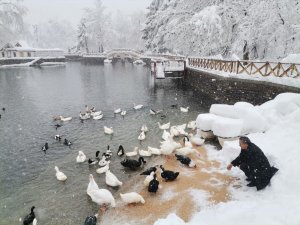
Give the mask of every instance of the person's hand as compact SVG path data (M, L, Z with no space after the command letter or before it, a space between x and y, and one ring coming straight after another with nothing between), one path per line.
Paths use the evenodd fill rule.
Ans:
M231 170L231 169L233 165L231 164L230 163L227 167L227 170Z

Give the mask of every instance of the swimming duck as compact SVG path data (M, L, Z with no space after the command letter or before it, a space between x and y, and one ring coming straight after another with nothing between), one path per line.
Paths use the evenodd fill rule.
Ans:
M128 112L124 110L122 111L121 112L121 116L123 116L123 118L126 114Z
M81 120L85 120L90 119L90 113L82 113L80 112L79 116Z
M96 172L99 174L105 173L108 169L109 171L109 167L110 161L108 161L106 165L97 169Z
M46 152L49 148L47 141L44 146L43 146L41 150L44 151L45 155L46 153Z
M141 167L142 163L144 163L145 165L146 162L143 157L139 157L138 162L137 160L125 159L122 161L121 160L121 164L122 166L130 168L131 170L135 170L140 167Z
M146 176L146 177L144 181L144 185L147 186L148 186L151 180L153 180L155 172L153 171L149 174L151 175Z
M144 198L142 196L135 192L129 192L131 193L126 193L124 194L120 193L120 198L121 196L122 201L128 204L135 203L140 203L140 201L143 205L145 202Z
M103 114L100 115L94 116L93 115L93 119L96 120L101 120L103 118Z
M63 126L60 124L56 124L54 125L56 129L56 130L61 127Z
M155 173L153 178L149 183L148 188L148 192L152 193L156 193L159 187L159 180L158 182L157 178Z
M97 223L98 214L93 215L95 216L90 216L86 217L84 225L96 225Z
M66 118L62 116L60 116L60 120L64 122L66 122L72 120L72 117L66 117Z
M129 157L136 156L138 153L138 147L135 147L133 151L131 152L124 153L127 154L125 155Z
M196 165L189 157L181 155L175 154L176 157L178 161L179 161L183 164L189 166L187 167L192 167L196 168Z
M32 206L31 208L31 212L27 215L24 217L23 221L23 225L29 225L33 222L35 218L35 214L34 212L35 206Z
M139 155L145 157L149 157L153 154L149 151L143 150L139 150Z
M170 127L170 122L167 123L162 125L158 122L159 128L163 130L169 129Z
M106 172L106 176L105 181L106 179L106 184L109 186L115 187L117 186L121 186L123 183L108 169Z
M185 107L180 107L180 111L182 112L186 112L185 113L189 111L189 107L183 108Z
M109 161L110 160L107 160L105 156L102 156L102 158L99 162L99 166L102 167L107 165Z
M69 146L69 148L72 144L70 141L65 138L64 141L64 145Z
M113 134L113 129L114 128L110 127L111 128L104 126L104 132L105 134L109 134L109 135Z
M113 207L117 206L116 205L115 200L110 191L106 189L100 189L94 179L92 174L90 174L89 177L90 181L88 185L87 192L87 194L91 197L92 201L96 203L101 206L102 205L110 204Z
M141 175L150 175L152 171L153 172L156 172L157 168L155 167L151 167L149 168L140 174Z
M89 158L88 161L89 166L90 165L94 165L98 163L98 161L97 160L93 160Z
M175 180L178 177L179 173L180 172L174 172L169 170L165 170L163 166L161 165L160 164L161 171L162 169L161 176L161 177L165 179L165 181L171 181Z
M2 110L5 111L6 110L3 106Z
M101 113L103 112L101 111L93 112L93 110L90 114L91 116L96 117L104 114Z
M152 153L150 154L157 155L161 155L161 149L155 148L148 146L148 151Z
M119 156L123 156L125 153L124 149L122 145L119 145L118 151L117 154Z
M104 155L106 159L110 159L112 156L112 150L111 152L110 147L108 144L106 152L102 154L103 157Z
M61 181L65 181L67 178L67 176L62 172L61 172L57 166L55 166L56 174L56 176L57 180Z
M144 132L141 132L139 136L138 135L138 140L142 141L143 139L144 141L146 137Z
M134 103L134 107L132 107L136 110L140 109L144 106L142 104L136 105Z
M85 162L86 158L86 155L81 151L79 151L78 154L77 158L76 156L76 161L77 163L81 163Z
M54 139L60 141L61 141L61 135L58 135L58 134L54 136Z
M121 113L121 109L119 108L115 110L114 111L115 114Z

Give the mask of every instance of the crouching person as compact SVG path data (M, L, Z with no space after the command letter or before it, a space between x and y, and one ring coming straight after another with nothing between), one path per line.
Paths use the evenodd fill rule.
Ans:
M247 178L246 180L251 182L247 186L251 187L255 187L259 190L263 189L269 184L271 179L278 169L274 167L271 167L269 162L267 158L259 147L252 143L248 137L243 136L239 138L239 144L241 148L241 151L238 157L231 162L227 167L228 170L231 170L232 166L238 166L245 174Z

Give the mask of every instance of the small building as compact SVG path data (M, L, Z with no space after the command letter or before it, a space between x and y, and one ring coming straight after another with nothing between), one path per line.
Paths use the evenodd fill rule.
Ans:
M54 49L44 49L28 47L28 45L24 43L20 42L17 42L14 46L10 43L5 44L0 50L0 58L15 58L22 57L20 58L27 57L60 57L64 56L64 51L61 49L56 48Z

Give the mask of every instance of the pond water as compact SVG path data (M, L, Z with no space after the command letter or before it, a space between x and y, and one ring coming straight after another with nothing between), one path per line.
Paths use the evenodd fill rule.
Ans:
M2 116L0 120L0 224L22 224L18 220L30 212L30 207L34 205L39 224L47 225L54 224L82 224L86 216L94 214L98 210L98 206L87 196L86 189L89 181L88 174L93 174L99 187L107 188L114 194L121 190L108 187L105 183L105 175L98 175L95 171L97 167L90 166L86 163L76 164L76 157L80 149L90 158L94 157L97 150L104 153L108 144L114 151L110 170L125 184L141 178L136 176L139 172L131 172L125 171L120 164L121 158L115 154L119 144L123 145L126 151L131 151L136 146L146 150L148 146L159 147L162 132L158 127L157 122L165 123L170 121L172 125L179 125L195 119L199 113L208 111L207 105L203 105L206 100L183 84L182 79L175 79L155 80L148 67L119 63L111 65L85 65L78 62L69 62L66 66L35 68L14 68L0 69L0 112ZM81 122L78 116L86 104L95 106L97 110L101 110L104 115L103 119L98 121L92 120ZM56 122L51 118L56 115L73 116L72 121L63 123L62 127L56 130L54 126ZM74 143L70 149L53 139L56 134L62 135ZM140 128L144 123L150 128L146 140L140 143L137 138L140 132ZM58 166L68 177L67 181L63 183L56 180L54 166ZM162 119L159 115L153 117L149 113L149 108L162 109L166 117ZM112 137L103 133L103 126L114 127L114 133ZM114 115L113 111L118 108L127 110L127 116ZM171 108L173 104L190 108L189 113L183 113L177 108ZM45 155L41 148L45 142L49 142L49 149ZM134 103L145 105L142 109L136 111L132 108ZM152 165L159 158L146 159L148 166ZM1 107L6 107L5 113Z

